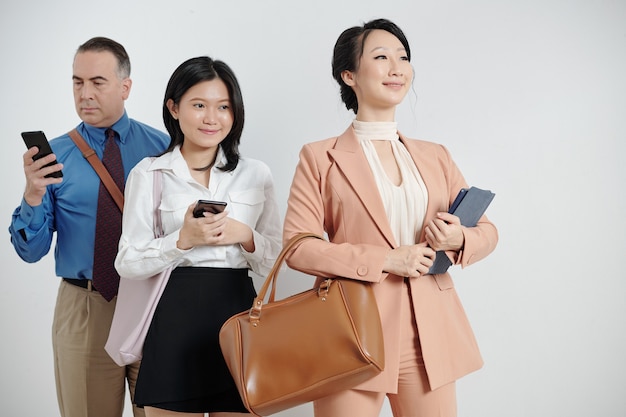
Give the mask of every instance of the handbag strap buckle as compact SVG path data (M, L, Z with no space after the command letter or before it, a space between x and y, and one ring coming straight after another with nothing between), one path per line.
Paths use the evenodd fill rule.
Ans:
M326 301L326 298L328 295L331 284L333 280L329 278L321 282L317 292L322 301Z
M249 320L251 324L253 327L257 327L260 320L262 306L263 304L263 299L257 297L252 307L249 311Z

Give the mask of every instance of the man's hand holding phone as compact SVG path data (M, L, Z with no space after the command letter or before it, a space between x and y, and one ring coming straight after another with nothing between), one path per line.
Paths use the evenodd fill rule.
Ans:
M28 149L23 155L23 163L26 180L26 187L24 195L25 201L32 206L37 206L41 203L46 191L48 185L62 182L62 164L58 163L43 132L39 131L33 132L22 132L22 137Z
M35 146L39 149L32 157L33 161L36 161L53 154L52 150L46 137L42 131L21 132L23 140L29 150L30 149ZM43 162L42 168L51 168L45 175L46 178L53 177L57 178L63 176L61 169L56 169L59 167L53 167L58 164L55 157L50 161L51 157L45 160L50 162Z

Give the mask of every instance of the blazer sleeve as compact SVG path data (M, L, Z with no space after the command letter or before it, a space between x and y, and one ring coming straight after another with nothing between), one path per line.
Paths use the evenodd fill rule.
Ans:
M314 148L320 144L308 144L303 147L300 153L300 159L295 172L290 191L284 225L283 236L283 244L296 234L302 232L311 232L322 236L330 229L335 230L341 227L341 220L328 218L333 205L341 204L339 196L333 194L332 187L328 186L327 177L332 164L325 150ZM387 253L390 249L384 245L363 241L353 235L350 243L336 239L331 242L314 239L306 239L295 246L286 257L287 264L292 268L308 274L320 277L333 277L338 276L372 282L379 282L387 276L382 270ZM332 228L327 224L333 222Z
M484 214L479 220L475 227L463 227L464 241L464 245L462 249L457 252L453 251L447 251L448 256L454 264L459 265L463 268L484 258L494 250L498 241L498 234L495 226ZM437 145L443 150L442 167L447 184L448 204L445 211L449 208L461 188L468 188L469 186L458 167L452 158L446 147L442 145Z

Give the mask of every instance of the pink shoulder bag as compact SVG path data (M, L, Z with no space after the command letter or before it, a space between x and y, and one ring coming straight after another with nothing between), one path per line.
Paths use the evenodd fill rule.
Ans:
M118 365L123 366L133 363L141 359L144 341L157 305L169 279L172 270L171 266L165 270L147 279L138 280L120 277L120 282L116 305L108 338L104 349ZM154 204L154 220L153 225L155 238L163 237L163 232L159 207L161 199L162 187L162 172L155 169L153 190Z

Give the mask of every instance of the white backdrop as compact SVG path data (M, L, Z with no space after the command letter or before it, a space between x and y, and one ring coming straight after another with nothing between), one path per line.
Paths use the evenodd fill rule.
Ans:
M162 129L161 102L168 76L183 59L206 54L229 62L242 84L247 116L241 150L245 155L265 161L272 168L282 214L301 145L342 132L352 119L341 103L330 69L332 47L341 30L376 17L389 17L404 29L412 47L415 76L414 88L397 114L400 130L407 135L446 144L470 184L493 190L497 195L487 213L501 232L498 249L486 260L465 270L453 270L456 285L477 335L487 365L458 383L459 417L625 416L624 375L626 371L626 296L622 264L626 247L623 186L626 126L626 3L622 0L503 0L449 1L401 0L344 2L321 0L306 2L267 0L214 1L208 0L87 2L74 0L5 2L0 7L0 37L2 93L0 135L4 148L0 155L0 169L3 176L0 216L7 228L24 187L21 130L44 130L51 139L77 125L71 93L71 64L76 47L92 36L109 36L125 45L131 57L133 88L126 106L130 116ZM57 287L52 253L36 264L24 264L14 252L7 231L0 243L2 265L0 301L0 414L7 416L58 416L53 374L50 329ZM286 270L281 277L281 295L290 294L310 286L312 278ZM282 416L312 416L312 408L307 405L278 414ZM382 416L392 416L386 404Z

